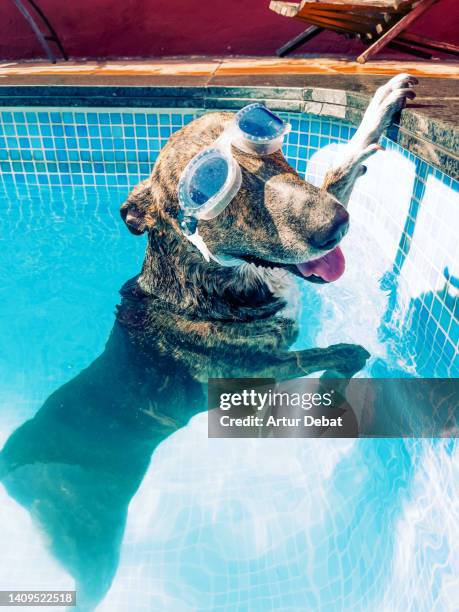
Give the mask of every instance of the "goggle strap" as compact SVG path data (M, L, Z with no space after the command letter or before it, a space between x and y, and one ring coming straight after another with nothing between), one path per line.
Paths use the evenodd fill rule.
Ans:
M201 238L199 232L197 227L196 230L193 234L184 234L187 239L198 249L208 264L212 260L218 264L224 267L231 267L236 266L241 264L241 261L235 258L231 257L218 257L211 253L202 237Z
M198 231L198 229L192 234L185 234L185 236L189 241L192 244L198 249L206 261L209 262L211 258L211 254L208 248Z
M219 137L213 143L212 147L217 148L230 154L231 154L231 145L235 135L236 130L235 128L234 121L231 121L225 128L221 133Z

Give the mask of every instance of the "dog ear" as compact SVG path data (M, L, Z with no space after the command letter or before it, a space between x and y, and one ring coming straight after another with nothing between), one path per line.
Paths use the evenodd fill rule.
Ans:
M120 209L120 214L132 234L139 235L145 232L148 228L150 219L151 222L150 210L153 204L150 179L146 179L137 185L129 195L126 201L122 205Z

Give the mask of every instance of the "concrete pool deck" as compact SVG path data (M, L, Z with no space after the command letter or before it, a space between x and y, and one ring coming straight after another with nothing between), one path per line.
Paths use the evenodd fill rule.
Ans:
M281 75L316 74L392 75L402 71L425 77L452 78L459 78L459 62L425 61L407 61L375 60L362 65L357 62L346 59L317 57L311 58L226 58L179 57L150 60L130 60L72 61L53 64L44 61L24 62L0 62L0 77L62 76L115 76L204 76Z

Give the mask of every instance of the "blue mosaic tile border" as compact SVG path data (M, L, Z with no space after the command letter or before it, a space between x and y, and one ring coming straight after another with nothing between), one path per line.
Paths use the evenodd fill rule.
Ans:
M6 109L0 112L0 169L3 175L13 175L16 181L32 184L69 185L83 184L106 185L127 185L148 175L158 154L172 133L191 121L203 111L185 112L138 111L122 112L117 111L67 110ZM329 143L346 141L355 130L350 124L303 114L300 120L296 114L283 114L293 125L285 151L287 157L298 159L298 170L304 173L307 161L311 153Z
M78 186L91 187L131 186L148 176L160 150L166 143L172 133L205 111L200 110L122 109L93 109L19 108L3 108L0 112L0 180L23 184L28 188L35 185L52 186ZM455 291L457 279L453 277L447 279L447 290L442 294L425 296L415 312L413 352L420 350L420 344L428 344L431 349L426 359L437 361L436 376L459 376L459 305ZM280 114L291 123L292 128L284 148L285 155L301 175L305 174L308 162L312 155L329 144L346 142L356 130L352 125L339 119L294 112ZM433 178L455 194L459 193L459 183L386 138L383 143L387 149L399 152L417 167L411 202L392 271L394 279L401 275L410 250L417 217L425 194L428 181ZM417 269L418 275L427 274L431 270ZM436 274L448 274L443 269Z
M51 110L6 110L0 113L0 169L3 174L13 174L16 181L37 184L63 185L82 184L107 185L128 185L128 177L148 175L158 153L172 133L193 119L195 115L189 113L103 112L59 111Z

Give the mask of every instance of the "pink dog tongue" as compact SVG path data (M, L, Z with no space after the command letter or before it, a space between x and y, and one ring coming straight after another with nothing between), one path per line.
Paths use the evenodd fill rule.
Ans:
M334 249L321 258L296 265L298 269L305 278L313 275L320 277L325 281L330 282L337 280L344 273L345 267L345 258L339 246Z

